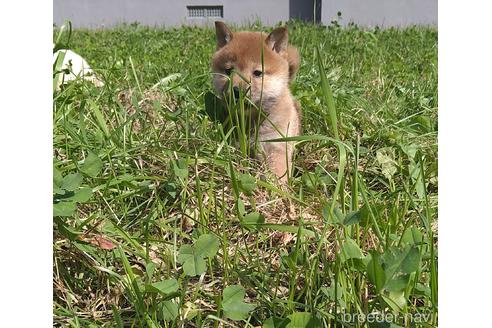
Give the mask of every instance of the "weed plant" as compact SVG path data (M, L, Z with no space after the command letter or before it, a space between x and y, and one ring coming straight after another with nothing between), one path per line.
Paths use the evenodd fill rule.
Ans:
M100 89L85 81L74 81L53 92L54 151L53 224L53 310L55 326L85 327L437 327L437 31L431 28L381 29L366 30L355 27L317 26L289 21L289 41L299 48L303 62L291 90L303 107L302 136L285 139L297 143L293 175L287 187L281 188L261 163L250 156L250 134L239 124L247 121L248 108L243 97L235 104L237 122L224 123L219 100L212 94L210 60L215 47L214 30L194 27L148 28L136 24L101 30L54 29L55 49L68 47L86 58L105 85ZM261 31L268 29L254 23L242 29ZM54 79L60 77L60 63L54 65Z

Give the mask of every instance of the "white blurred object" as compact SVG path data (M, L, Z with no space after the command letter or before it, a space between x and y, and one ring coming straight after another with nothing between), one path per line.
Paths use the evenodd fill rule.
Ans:
M63 49L56 51L53 55L53 63L55 63L60 53L65 53L61 67L62 70L67 70L71 73L60 73L57 77L56 88L58 89L62 83L64 84L68 82L76 79L80 77L85 80L92 82L96 86L100 87L105 84L98 78L90 67L86 60L76 53L70 50Z

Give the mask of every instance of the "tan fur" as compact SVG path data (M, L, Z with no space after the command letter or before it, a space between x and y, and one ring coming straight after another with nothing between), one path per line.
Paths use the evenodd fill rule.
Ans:
M217 92L222 95L229 90L229 80L227 76L227 69L233 69L236 74L232 74L230 79L234 87L240 87L259 107L261 99L261 106L268 117L259 125L258 140L263 152L263 158L271 169L283 182L287 181L288 177L292 170L292 160L294 145L290 142L263 142L266 140L299 135L301 126L300 115L300 106L294 99L289 89L289 84L294 78L300 63L300 58L297 49L289 45L287 29L283 27L275 29L269 34L254 32L231 32L223 22L216 22L217 49L212 59L213 83ZM253 71L263 71L263 77L254 76ZM263 51L263 68L261 57Z

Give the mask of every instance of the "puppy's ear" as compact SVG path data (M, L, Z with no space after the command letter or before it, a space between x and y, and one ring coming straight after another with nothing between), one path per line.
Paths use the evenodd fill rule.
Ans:
M270 48L278 53L282 53L286 51L288 44L288 32L286 27L280 27L275 29L268 35L268 36L265 41Z
M217 49L220 49L232 40L232 33L228 27L227 28L226 24L220 21L216 21L215 24L216 31Z
M300 64L300 56L298 50L294 47L290 45L289 45L286 50L287 54L287 59L289 66L289 82L292 82L299 68Z

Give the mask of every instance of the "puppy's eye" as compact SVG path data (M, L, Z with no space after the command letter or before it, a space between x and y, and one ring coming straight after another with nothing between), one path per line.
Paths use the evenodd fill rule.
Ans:
M225 70L225 74L228 75L230 75L232 72L232 68L226 68Z
M258 70L255 70L253 73L255 77L261 77L263 74L263 72Z

